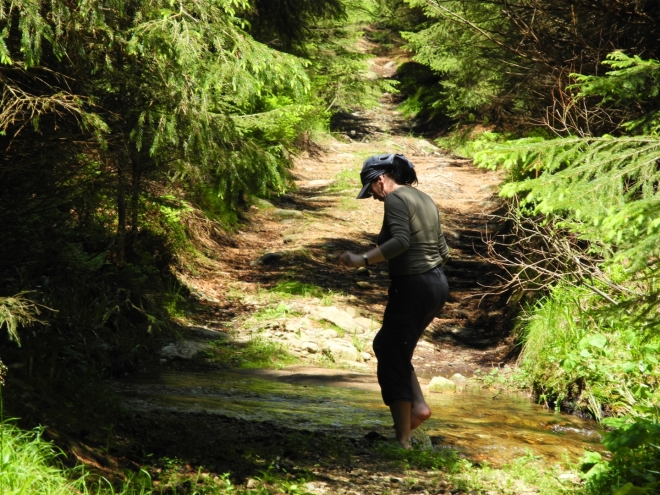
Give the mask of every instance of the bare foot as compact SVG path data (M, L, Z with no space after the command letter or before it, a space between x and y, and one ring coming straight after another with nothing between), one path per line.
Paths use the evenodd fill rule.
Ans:
M424 402L419 404L413 404L411 412L411 430L413 430L420 426L422 423L431 417L432 412L428 405Z
M398 440L402 448L408 450L412 448L411 445L409 438L408 440Z

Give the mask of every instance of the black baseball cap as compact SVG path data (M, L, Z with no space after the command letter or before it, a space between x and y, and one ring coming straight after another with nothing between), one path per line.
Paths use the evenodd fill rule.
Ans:
M372 195L369 189L372 182L376 180L380 176L392 169L396 160L401 160L408 164L412 169L414 166L403 154L380 154L378 155L373 155L365 160L360 176L361 182L363 186L356 199L365 199L371 197Z

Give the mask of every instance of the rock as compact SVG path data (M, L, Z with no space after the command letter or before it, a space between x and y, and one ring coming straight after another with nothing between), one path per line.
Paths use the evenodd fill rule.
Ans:
M286 330L289 332L303 332L309 329L313 326L311 321L306 317L300 317L302 318L297 318L286 321Z
M418 139L416 143L418 148L427 148L436 149L436 147L429 142L423 139Z
M304 342L301 347L309 353L314 354L318 353L319 349L318 345L316 343L312 342Z
M443 377L433 377L431 381L428 386L428 391L431 392L441 393L447 391L456 391L456 384L452 381Z
M264 199L256 197L253 197L252 200L254 204L260 208L273 208L273 204L270 202Z
M355 319L354 317L354 322L359 326L369 331L377 328L380 326L379 323L371 319L362 317L356 317Z
M462 389L466 387L468 381L466 377L458 373L456 373L450 377L450 380L455 384L457 388L461 388Z
M335 361L358 361L359 357L359 354L357 350L353 345L344 343L332 342L327 342L324 346L324 352L332 353L331 354Z
M356 271L356 275L359 276L364 277L368 277L370 276L370 272L367 268L363 267L359 267Z
M302 217L303 215L304 214L300 211L291 209L280 209L278 208L273 210L273 215L283 218Z
M487 184L482 186L481 186L477 189L480 191L493 192L493 193L498 191L499 187L497 184Z
M321 307L316 310L316 316L321 319L328 321L336 325L340 328L352 334L357 329L358 325L351 316L345 311L341 310L334 306L329 306L327 307Z
M283 240L285 243L289 243L297 241L305 238L305 234L288 234L290 235L285 235L283 236Z
M359 281L355 284L359 287L363 289L370 289L377 288L377 286L368 282L363 281Z
M256 261L256 264L274 264L278 262L284 258L285 254L282 252L267 252Z
M249 478L246 483L246 488L249 489L253 489L257 487L258 483L258 481L254 479L250 478Z
M206 327L188 327L188 331L193 334L197 337L212 340L228 339L228 335L222 331L216 330L211 329Z
M321 331L319 335L324 338L329 339L337 338L338 337L338 333L337 331L332 329L328 329L328 330Z
M365 352L361 352L360 354L363 360L365 361L369 361L371 359L371 355L369 353Z
M201 351L207 350L210 347L209 344L203 342L179 340L162 348L160 352L161 357L168 359L175 359L188 360L192 359Z
M431 440L428 434L421 429L422 428L417 428L411 432L411 444L423 450L432 450L433 448Z
M308 187L313 188L318 188L327 187L335 183L337 181L333 179L326 180L322 179L318 179L316 180L310 180L307 184Z

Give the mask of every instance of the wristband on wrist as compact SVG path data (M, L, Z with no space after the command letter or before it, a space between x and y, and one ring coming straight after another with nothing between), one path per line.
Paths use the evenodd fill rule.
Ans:
M364 260L364 267L369 266L369 263L367 254L366 253L361 255Z

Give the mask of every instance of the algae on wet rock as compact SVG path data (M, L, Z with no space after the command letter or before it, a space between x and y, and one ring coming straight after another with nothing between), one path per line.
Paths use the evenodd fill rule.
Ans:
M456 384L452 381L446 378L442 377L433 377L428 386L428 391L433 392L440 393L448 391L452 391L452 392L456 390Z

